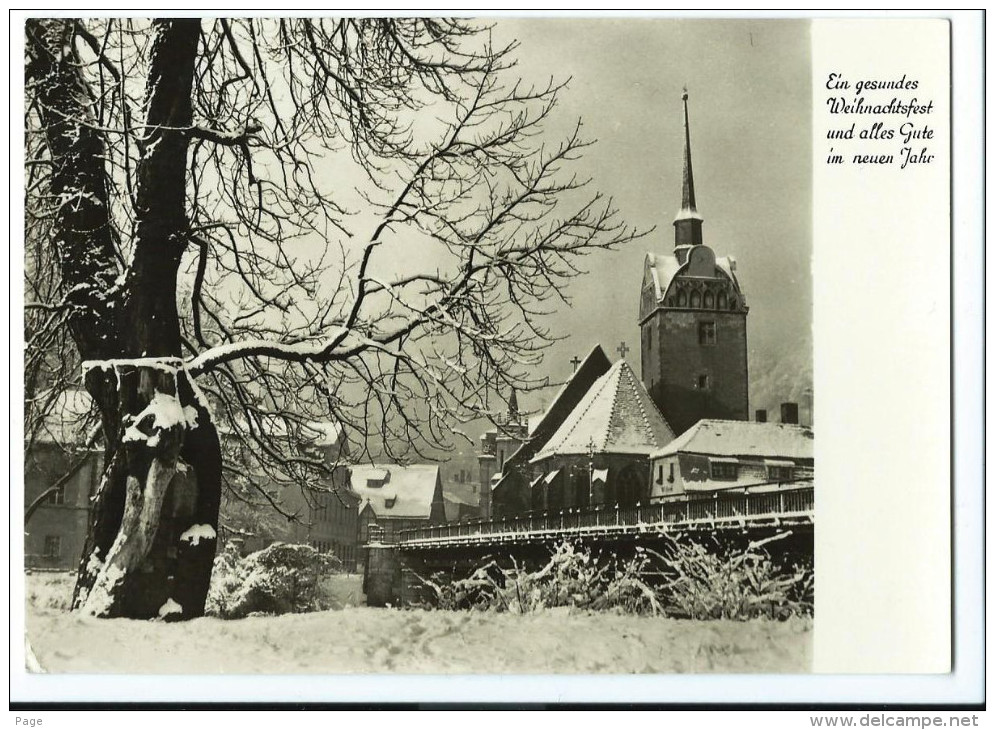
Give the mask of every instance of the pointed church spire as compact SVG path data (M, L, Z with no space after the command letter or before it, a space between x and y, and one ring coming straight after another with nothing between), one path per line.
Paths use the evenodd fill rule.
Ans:
M513 387L512 389L508 403L508 418L509 422L517 423L519 418L519 409L516 391Z
M688 93L686 85L682 94L684 118L684 142L683 165L682 206L674 221L675 231L675 246L694 245L700 245L702 241L701 229L702 219L696 208L690 141L688 106Z

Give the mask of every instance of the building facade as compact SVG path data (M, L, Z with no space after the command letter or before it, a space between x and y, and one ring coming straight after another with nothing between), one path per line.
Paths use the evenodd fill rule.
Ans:
M750 422L703 419L675 440L652 455L652 499L656 501L678 498L703 498L732 491L766 491L803 486L812 483L814 476L814 436L811 428L791 423Z
M102 472L103 457L101 449L88 445L87 431L93 424L91 417L92 399L83 389L69 389L56 396L38 431L25 452L25 506L29 513L24 532L25 567L34 569L75 570L78 566L88 528L90 499L95 492Z
M512 390L506 414L498 420L495 428L484 433L480 438L480 447L478 455L479 477L481 488L479 503L479 515L486 520L494 515L493 499L493 490L499 482L511 457L515 455L528 439L528 424L519 411L516 392Z
M675 243L672 254L646 254L640 295L639 322L641 330L641 372L643 384L674 430L680 435L702 418L749 419L749 381L747 355L747 305L736 275L736 261L731 257L716 257L715 252L703 243L702 228L703 220L696 208L688 119L687 92L684 96L684 157L682 206L674 221Z

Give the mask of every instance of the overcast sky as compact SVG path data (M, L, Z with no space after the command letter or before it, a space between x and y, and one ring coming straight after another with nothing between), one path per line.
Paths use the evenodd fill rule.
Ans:
M620 339L632 348L628 358L638 372L638 328L636 320L643 259L647 251L666 253L673 249L673 218L680 205L682 153L681 87L688 86L697 209L704 218L703 239L719 256L732 255L738 260L738 274L750 308L748 331L751 359L772 357L803 342L802 362L811 363L811 97L809 25L807 21L753 20L545 20L532 18L497 20L495 40L519 39L520 73L527 78L572 77L559 111L564 125L581 116L586 134L599 140L579 164L604 192L613 196L623 218L641 228L657 227L655 233L623 250L595 255L584 261L589 273L570 283L573 307L561 307L550 323L568 339L552 346L546 358L545 373L559 381L571 373L570 359L600 342L614 360ZM544 406L535 399L525 407Z

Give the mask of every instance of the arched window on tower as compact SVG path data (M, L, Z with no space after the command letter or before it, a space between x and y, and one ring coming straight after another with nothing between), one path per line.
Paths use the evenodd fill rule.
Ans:
M727 306L727 297L725 291L720 291L717 297L717 309L725 309Z
M677 303L679 307L683 307L687 306L687 294L685 290L681 289L678 293Z
M701 304L701 293L697 291L692 291L690 297L690 308L700 308Z
M714 294L710 291L706 291L704 295L703 301L703 305L705 309L710 309L714 307Z

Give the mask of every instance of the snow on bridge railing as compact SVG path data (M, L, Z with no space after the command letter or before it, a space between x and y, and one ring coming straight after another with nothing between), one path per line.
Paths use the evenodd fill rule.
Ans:
M814 490L812 486L802 488L731 495L715 495L710 498L684 499L636 506L602 505L591 508L574 508L553 512L532 512L512 517L445 524L401 531L399 540L401 544L407 543L441 541L454 538L525 535L591 529L683 523L708 522L725 519L771 518L810 513L814 510Z

